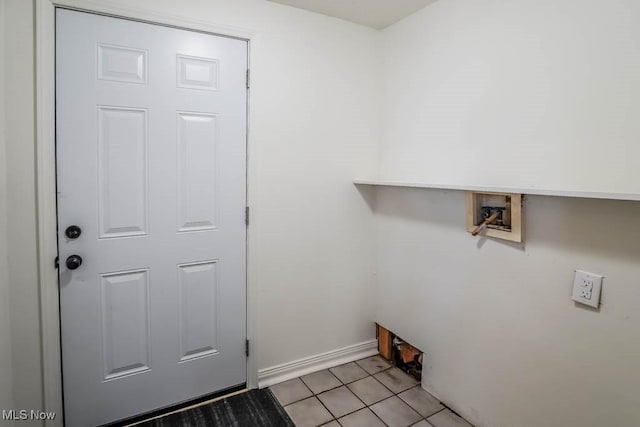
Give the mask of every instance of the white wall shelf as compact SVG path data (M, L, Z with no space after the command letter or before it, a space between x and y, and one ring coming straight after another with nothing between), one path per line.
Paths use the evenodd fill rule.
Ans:
M529 188L496 187L474 186L469 186L438 184L404 181L381 180L369 179L355 179L353 184L357 185L376 186L395 187L422 188L465 191L507 193L515 193L533 195L564 197L618 200L640 201L640 194L636 193L620 193L598 192L572 191L549 190Z

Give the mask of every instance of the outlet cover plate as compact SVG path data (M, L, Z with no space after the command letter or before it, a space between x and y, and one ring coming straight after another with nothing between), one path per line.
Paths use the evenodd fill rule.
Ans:
M603 276L576 269L573 287L572 300L598 309L602 283Z

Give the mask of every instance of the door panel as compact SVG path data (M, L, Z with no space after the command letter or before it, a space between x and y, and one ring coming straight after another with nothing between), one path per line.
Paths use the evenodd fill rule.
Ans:
M217 340L218 334L217 330L219 323L217 317L219 311L218 302L218 286L217 261L210 261L206 262L177 266L180 270L179 279L180 325L180 333L181 355L180 362L217 353L218 344Z
M147 168L148 160L147 111L143 109L120 108L99 106L98 111L98 186L100 238L112 238L128 236L146 235L148 220L148 177Z
M148 270L113 273L101 275L102 325L102 342L104 369L104 380L109 380L132 374L149 370L150 341L149 332Z
M178 69L177 73L178 79L178 87L185 88L208 90L218 90L218 62L216 59L191 57L183 55L178 55L177 62Z
M123 419L246 382L244 345L246 334L246 227L243 220L246 201L246 92L247 42L239 40L74 11L58 10L56 26L56 112L61 318L65 419L68 426L98 425ZM78 269L67 268L65 260L71 255L81 255L83 262ZM79 238L68 239L63 231L73 224L83 229Z
M217 121L217 115L197 113L178 112L178 220L179 232L215 229L216 185L217 160L216 147L218 142ZM206 186L197 185L205 181L210 184Z

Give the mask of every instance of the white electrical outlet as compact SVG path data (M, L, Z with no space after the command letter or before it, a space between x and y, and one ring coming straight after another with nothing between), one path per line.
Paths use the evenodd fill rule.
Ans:
M600 297L603 276L579 270L576 269L573 287L572 299L577 302L593 307L598 308Z

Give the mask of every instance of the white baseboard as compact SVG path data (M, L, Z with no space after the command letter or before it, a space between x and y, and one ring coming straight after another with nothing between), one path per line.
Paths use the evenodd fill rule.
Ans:
M267 387L284 381L302 376L311 373L378 354L378 347L377 340L372 340L330 351L325 353L304 358L280 365L268 368L262 369L258 371L258 384L259 388Z

